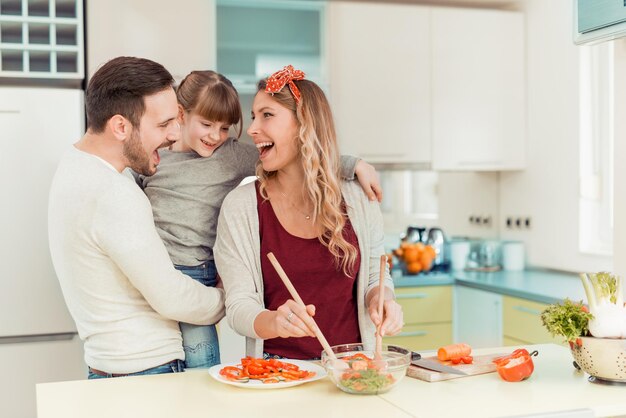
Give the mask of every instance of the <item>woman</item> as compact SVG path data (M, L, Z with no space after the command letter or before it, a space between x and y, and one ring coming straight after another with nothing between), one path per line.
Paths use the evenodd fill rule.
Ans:
M339 180L339 154L330 107L322 90L314 83L304 79L304 74L289 66L259 83L252 110L253 122L248 131L260 153L260 161L257 167L258 181L233 190L224 201L219 219L214 256L226 291L226 309L231 327L247 338L247 355L310 359L319 358L322 349L310 325L312 315L331 345L360 342L373 349L376 325L382 320L381 334L392 335L399 332L403 324L401 307L394 301L393 284L387 272L383 320L377 314L380 256L384 253L382 221L378 202L370 202L358 186ZM266 256L273 252L307 305L305 310L293 300Z

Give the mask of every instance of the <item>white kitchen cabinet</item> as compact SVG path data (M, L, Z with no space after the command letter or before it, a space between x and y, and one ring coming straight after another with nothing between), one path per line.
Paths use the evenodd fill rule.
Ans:
M66 307L50 256L47 234L48 226L47 215L48 195L52 178L59 160L71 145L81 138L83 132L84 108L83 91L75 89L3 87L0 90L0 125L2 129L0 140L0 187L5 197L0 208L0 229L2 236L0 243L0 252L2 259L0 266L0 294L3 298L0 307L0 337L12 336L64 334L76 332L75 325Z
M466 343L470 345L474 348L502 346L502 296L495 293L458 285L454 287L454 310L453 323L454 341Z
M0 207L0 252L2 259L0 270L0 358L4 359L0 376L0 417L23 418L35 418L35 383L87 378L83 357L82 344L76 335L76 327L66 307L50 256L47 234L48 227L47 216L48 195L52 178L61 157L84 133L84 110L83 91L78 89L2 87L0 91L0 124L2 131L0 138L0 187L5 197Z
M215 0L188 0L178 3L167 0L135 1L117 0L85 0L86 6L87 48L87 71L89 77L103 64L113 58L124 55L141 57L153 60L163 65L171 72L178 82L192 70L216 69L216 5Z
M35 387L37 383L42 383L75 380L82 380L87 378L87 367L84 362L83 343L75 334L72 338L66 340L12 343L0 343L0 357L4 359L0 384L0 416L9 418L36 418L36 404Z
M396 163L429 164L431 159L430 96L430 11L428 7L404 4L351 2L333 1L328 4L328 44L330 60L330 99L334 114L339 143L342 153L360 156L371 163Z
M524 168L526 155L526 121L524 27L523 15L517 12L476 9L443 8L432 8L432 100L433 168L437 170L515 170Z

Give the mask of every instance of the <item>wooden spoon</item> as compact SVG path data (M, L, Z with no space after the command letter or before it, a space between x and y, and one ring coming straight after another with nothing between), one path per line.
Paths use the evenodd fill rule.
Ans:
M377 328L376 337L376 342L374 355L374 359L380 363L378 364L383 364L382 349L382 337L381 332L383 316L384 301L385 289L384 280L385 282L385 270L387 262L387 255L382 255L380 259L379 291L378 309L378 313L380 320L380 322Z
M327 355L332 362L334 368L338 370L348 369L346 362L338 359L314 319L311 316L311 327ZM271 251L267 255L267 256L294 300L302 307L306 310L306 306L278 261Z

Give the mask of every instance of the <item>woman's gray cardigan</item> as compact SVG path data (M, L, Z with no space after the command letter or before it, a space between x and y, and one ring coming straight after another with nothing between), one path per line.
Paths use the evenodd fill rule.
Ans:
M260 249L259 224L255 186L254 182L238 187L229 193L223 203L219 217L214 255L218 272L224 284L226 295L226 314L230 325L237 333L246 336L246 355L261 357L263 352L263 340L259 338L254 329L254 321L257 315L264 310L263 281L260 260ZM379 284L380 258L384 251L383 221L378 202L369 201L357 182L345 181L342 185L342 194L347 205L348 215L358 238L361 260L358 277L357 292L358 321L362 341L367 349L373 349L375 341L375 328L369 316L365 303L367 293ZM393 291L393 283L386 268L386 286ZM292 257L302 257L302 261L307 262L304 254L291 254ZM334 308L328 306L316 306L317 310Z

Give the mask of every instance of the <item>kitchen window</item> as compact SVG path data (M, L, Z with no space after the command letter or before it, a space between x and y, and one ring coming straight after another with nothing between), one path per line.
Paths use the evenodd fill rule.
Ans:
M580 63L580 166L579 227L579 248L581 252L600 255L611 255L613 251L613 138L614 113L613 82L614 78L613 67L613 41L594 45L581 47Z

